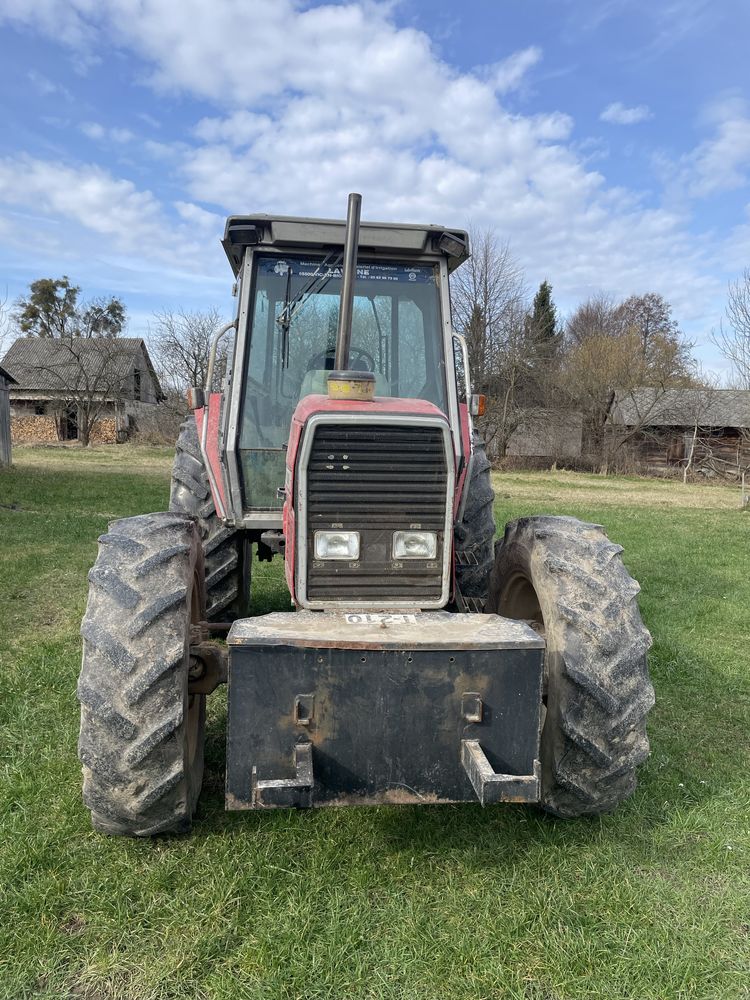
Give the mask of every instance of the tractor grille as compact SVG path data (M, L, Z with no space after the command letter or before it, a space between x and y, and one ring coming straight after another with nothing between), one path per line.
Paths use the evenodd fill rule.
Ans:
M390 601L412 602L415 607L435 605L441 599L448 481L447 458L442 430L438 426L350 425L321 424L315 427L307 474L307 597L309 602L337 602L388 607ZM314 531L334 528L360 532L360 555L357 562L314 560ZM435 531L438 536L437 555L434 560L392 560L393 531L411 529Z

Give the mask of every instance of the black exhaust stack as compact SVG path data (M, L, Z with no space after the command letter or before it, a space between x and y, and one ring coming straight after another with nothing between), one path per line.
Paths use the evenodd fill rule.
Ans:
M342 281L334 368L338 372L348 371L352 326L354 287L356 278L357 256L358 249L361 206L362 197L357 193L350 193L348 199Z

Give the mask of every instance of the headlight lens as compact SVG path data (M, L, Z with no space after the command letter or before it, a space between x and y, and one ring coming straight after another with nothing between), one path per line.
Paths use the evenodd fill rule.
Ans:
M437 552L437 536L436 532L412 531L396 531L393 535L393 546L392 550L394 559L435 559Z
M314 550L316 559L351 559L355 560L359 558L359 549L360 545L359 532L337 531L315 531L314 536Z

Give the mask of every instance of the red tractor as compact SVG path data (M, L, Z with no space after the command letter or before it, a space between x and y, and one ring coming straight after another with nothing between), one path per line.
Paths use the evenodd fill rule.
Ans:
M535 803L564 818L608 811L634 791L636 769L649 753L644 721L654 699L645 659L650 641L636 606L638 589L600 525L544 515L512 521L495 547L489 462L471 423L481 401L470 393L467 345L450 327L449 275L470 256L466 232L434 226L361 223L359 195L350 195L347 222L259 215L229 218L223 245L236 278L238 317L213 341L208 383L189 392L193 414L181 429L173 471L170 511L113 521L91 572L80 683L83 794L95 827L105 833L141 836L189 829L201 788L206 696L228 681L226 804L228 809L470 801ZM282 556L293 610L247 618L253 556L262 561Z

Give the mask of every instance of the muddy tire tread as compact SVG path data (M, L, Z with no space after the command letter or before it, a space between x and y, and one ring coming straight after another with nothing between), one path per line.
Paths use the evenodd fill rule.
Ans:
M185 762L187 675L189 664L188 645L194 574L202 574L202 555L198 529L192 518L172 513L159 513L123 519L112 523L108 534L101 537L98 558L91 573L88 603L81 630L84 639L82 668L77 689L82 713L78 753L83 767L83 798L96 829L112 835L145 836L188 829L199 791L202 772L202 723L205 706L201 703L197 752L191 768Z
M638 584L631 578L621 559L622 546L611 544L602 527L565 517L541 516L521 518L508 524L502 541L498 543L487 610L504 613L499 594L508 575L523 569L535 588L543 614L548 645L548 704L542 739L542 807L550 813L564 817L607 813L632 794L636 786L636 769L650 754L645 719L654 703L654 691L648 674L647 653L652 639L642 623L637 603Z
M243 541L241 533L224 524L217 515L201 453L195 420L192 414L182 423L177 441L172 473L169 509L174 512L190 514L197 519L202 539L206 573L207 619L213 621L241 616L246 610L247 597L241 556Z
M494 493L491 483L491 468L482 437L475 431L473 436L474 454L467 498L461 522L455 527L454 542L456 557L456 582L461 595L486 601L489 581L494 561L494 541L496 528L494 518ZM461 556L469 556L467 563L462 563Z

